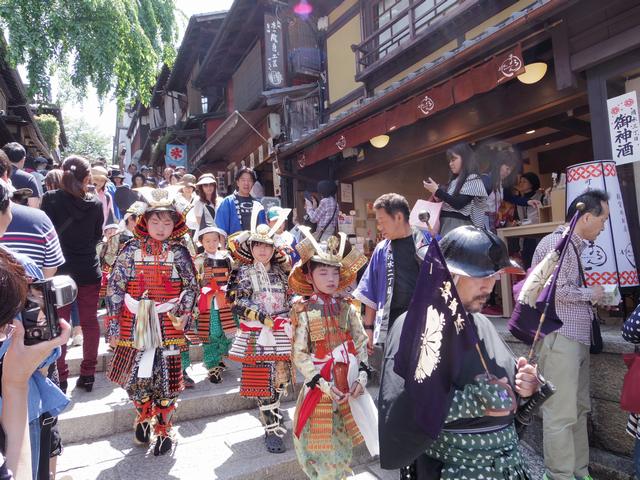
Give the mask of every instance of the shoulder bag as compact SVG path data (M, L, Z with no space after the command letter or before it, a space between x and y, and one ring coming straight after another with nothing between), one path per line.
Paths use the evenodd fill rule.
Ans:
M600 325L601 321L597 311L597 307L593 306L593 315L591 329L591 337L590 354L598 354L602 352L604 348ZM578 265L581 281L581 286L586 287L586 281L580 257L574 244L569 240L570 243L577 257Z

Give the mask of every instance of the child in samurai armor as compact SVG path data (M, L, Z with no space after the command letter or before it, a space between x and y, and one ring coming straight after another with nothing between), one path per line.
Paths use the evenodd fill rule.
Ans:
M232 267L232 260L227 251L219 248L226 247L226 239L225 232L216 226L212 215L208 208L204 208L198 232L198 239L204 248L204 252L196 256L194 260L200 283L200 291L191 331L186 334L191 344L203 344L204 357L203 362L208 371L208 378L211 383L222 383L222 373L225 367L222 357L227 355L233 337L237 329L237 323L226 300L225 292ZM185 383L190 380L185 369L191 364L188 349L182 353L183 373Z
M242 363L240 396L256 398L265 430L265 446L270 453L283 453L285 449L282 437L285 432L280 411L280 400L286 393L291 377L291 326L287 317L291 306L287 283L287 274L290 269L290 257L274 246L273 235L280 225L270 228L263 224L256 226L259 210L254 207L251 219L251 231L238 232L229 238L229 250L236 260L242 264L233 275L228 287L228 299L232 304L232 312L240 318L240 328L229 353L229 359Z
M367 336L358 311L349 301L337 294L353 282L359 269L365 265L367 259L355 248L345 255L348 243L344 233L319 244L306 226L301 228L307 238L296 246L300 256L289 277L291 291L305 298L294 303L290 316L293 328L292 362L304 377L305 385L298 399L294 420L294 444L298 460L306 475L312 479L342 479L352 474L350 466L353 447L365 441L372 455L378 454L377 431L377 412L372 399L365 389L369 374L367 350Z
M106 293L106 283L110 267L116 256L112 257L110 265L104 258L106 253L108 244L113 238L117 236L119 226L114 217L112 210L109 210L107 218L103 226L103 236L101 241L97 246L97 251L100 263L102 274L101 287L99 293L99 298L103 299Z
M99 255L102 272L103 273L100 294L100 298L104 298L106 294L108 276L118 254L126 242L133 238L136 223L139 216L143 214L146 208L146 203L138 201L133 203L127 210L123 218L117 226L117 230L109 235L105 235L105 241L99 244ZM113 221L108 221L105 227L105 234L108 227L113 227ZM109 219L113 218L110 211Z
M135 238L126 244L116 259L109 277L107 293L107 303L109 316L108 337L115 351L107 376L126 390L138 413L135 423L135 440L140 443L150 443L151 420L155 418L154 430L156 437L154 456L165 454L172 448L171 421L179 393L184 389L180 353L186 344L184 330L188 328L198 289L195 269L190 254L179 242L187 229L183 216L177 212L167 191L158 189L152 192L146 212L139 219L135 229Z

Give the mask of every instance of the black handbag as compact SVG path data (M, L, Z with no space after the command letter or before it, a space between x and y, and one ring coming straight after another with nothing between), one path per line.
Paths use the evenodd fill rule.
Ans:
M590 354L598 354L602 352L604 348L600 325L601 321L595 305L593 308L593 314L591 327L591 331ZM582 286L586 287L586 281L580 258L574 245L570 241L578 260L578 265Z
M594 307L594 313L592 322L591 335L590 354L598 354L602 352L604 347L603 340L601 332L600 324L600 320L599 316L597 312Z

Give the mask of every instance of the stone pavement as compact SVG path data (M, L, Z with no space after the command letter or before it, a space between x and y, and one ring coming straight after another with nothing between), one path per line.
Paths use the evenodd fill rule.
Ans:
M206 372L201 363L201 349L192 349L192 378L197 381L196 389L183 391L175 418L177 443L170 455L154 457L151 448L134 445L132 427L134 419L133 409L124 391L107 380L104 374L110 355L105 344L101 341L96 382L92 393L73 389L77 376L69 379L69 390L72 400L71 408L60 416L59 425L65 444L65 450L58 463L58 480L193 479L264 480L275 479L305 479L297 463L290 433L285 436L288 449L286 453L279 455L268 454L264 449L263 432L254 402L239 396L239 365L229 361L223 384L211 384L206 379ZM399 479L398 472L381 471L376 459L370 457L363 445L354 452L354 480ZM296 390L288 396L284 405L286 425L289 430L300 383L298 378ZM541 477L541 458L532 450L523 444L523 453L530 463L537 479ZM68 358L72 374L78 375L82 348L69 349ZM370 392L375 396L377 388L371 385Z
M195 389L186 391L181 395L175 418L177 444L170 455L154 457L151 449L133 443L133 409L124 391L107 380L104 373L110 357L107 346L101 341L96 382L91 393L74 389L77 376L69 378L69 393L72 399L71 407L59 418L59 428L65 442L65 450L58 463L58 480L111 480L164 478L171 479L292 479L305 478L297 463L290 433L286 437L288 451L281 455L270 455L264 450L263 433L254 401L239 397L240 366L230 361L222 384L211 384L206 379L206 371L200 362L202 349L192 349L191 377L198 382ZM358 448L354 454L355 478L362 480L397 478L393 472L382 472L364 448ZM299 378L294 392L290 393L284 406L286 424L289 429L300 384ZM77 375L81 356L81 348L70 348L68 357L71 373Z

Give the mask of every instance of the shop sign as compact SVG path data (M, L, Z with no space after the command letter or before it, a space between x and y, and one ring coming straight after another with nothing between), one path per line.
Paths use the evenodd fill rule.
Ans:
M166 146L165 165L172 168L179 167L187 167L187 145L167 144Z
M284 86L284 65L283 42L283 30L281 21L272 14L265 14L265 65L267 88L280 88Z
M610 198L609 202L610 214L603 230L595 241L585 248L581 255L582 264L587 285L617 285L621 287L630 287L639 285L638 273L632 245L615 162L610 160L585 163L571 166L566 169L567 187L567 206L578 196L588 190L597 189L608 192Z
M436 86L430 88L386 110L321 140L307 148L303 154L298 156L298 166L303 168L327 157L342 152L346 148L354 148L366 142L373 137L391 132L442 111L457 103L465 102L472 97L492 90L506 81L511 80L524 71L521 47L519 44L506 51L489 59L469 70Z
M635 91L631 91L619 96L607 100L612 151L612 155L617 165L640 161L640 124L638 112L638 105L637 96Z

